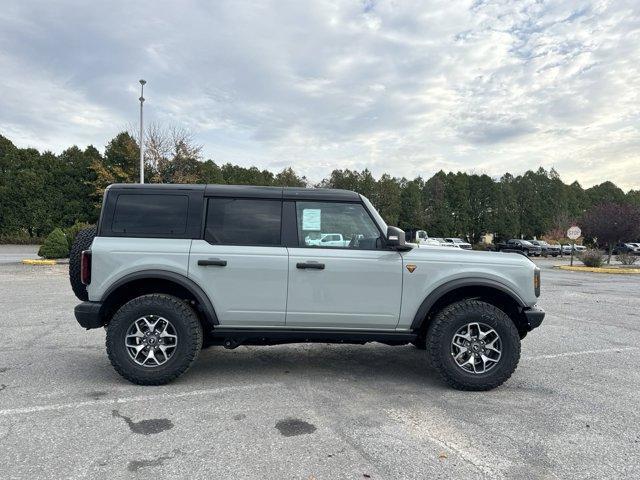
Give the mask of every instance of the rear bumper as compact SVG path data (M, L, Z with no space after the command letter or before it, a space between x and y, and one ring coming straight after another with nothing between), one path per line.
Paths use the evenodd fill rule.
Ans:
M545 316L545 312L541 308L535 307L532 307L523 309L523 313L526 319L527 327L529 331L534 329L538 327L542 322Z
M98 328L103 326L103 321L100 312L103 304L99 302L82 302L74 307L74 313L77 321L83 328L88 329Z

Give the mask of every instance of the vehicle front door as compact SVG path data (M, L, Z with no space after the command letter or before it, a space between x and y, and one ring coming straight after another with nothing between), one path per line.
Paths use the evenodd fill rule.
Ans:
M296 222L298 245L289 248L289 285L287 303L286 325L296 327L339 328L366 328L395 329L399 319L402 283L402 257L397 251L385 249L381 231L361 203L296 201L295 213L289 221ZM319 235L332 234L341 240L327 246L311 240Z
M287 249L281 245L281 222L282 200L276 199L210 197L207 201L207 208L204 240L193 240L189 260L189 276L203 288L211 300L221 325L228 326L276 326L285 324L286 297L288 274L288 258Z

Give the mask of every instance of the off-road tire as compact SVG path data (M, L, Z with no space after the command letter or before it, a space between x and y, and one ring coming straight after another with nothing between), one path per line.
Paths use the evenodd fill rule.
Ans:
M411 343L416 349L421 350L426 350L427 347L426 342L426 337L424 336L420 336L411 342Z
M467 299L452 304L446 307L437 314L430 325L427 334L427 353L430 364L449 385L458 390L477 391L486 391L497 387L508 380L517 367L520 356L520 338L517 328L507 314L495 306L485 302ZM456 364L451 353L451 343L453 336L461 327L470 322L481 322L493 328L500 337L502 345L502 353L499 362L487 372L482 374L477 374L465 371Z
M77 234L72 245L69 256L69 278L72 289L77 298L82 301L87 301L88 297L87 286L81 282L81 255L82 251L89 249L96 235L96 227L92 227L79 231Z
M122 376L134 384L143 385L162 385L170 382L186 372L193 363L201 349L203 338L202 326L195 312L187 303L180 299L169 295L161 294L151 294L138 297L126 303L116 312L107 326L106 345L107 354L114 369ZM178 344L172 356L163 365L151 367L142 366L134 362L127 351L125 344L125 338L127 331L134 321L146 315L156 315L161 316L169 320L175 329L178 339Z

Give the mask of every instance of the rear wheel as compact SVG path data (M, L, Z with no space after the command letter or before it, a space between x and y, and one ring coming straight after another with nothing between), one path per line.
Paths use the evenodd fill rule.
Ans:
M429 361L447 383L458 390L490 390L504 383L512 374L517 366L520 356L520 339L518 331L511 319L501 310L490 304L476 300L464 300L448 306L438 313L430 326L426 339Z
M136 298L123 305L112 318L107 328L106 346L109 359L117 372L132 383L143 385L160 385L170 382L184 373L195 360L202 346L202 327L196 314L188 304L175 297L162 294L151 294Z

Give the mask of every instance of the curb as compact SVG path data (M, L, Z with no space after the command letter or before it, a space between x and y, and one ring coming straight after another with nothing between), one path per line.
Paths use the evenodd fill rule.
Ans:
M55 265L58 263L56 260L38 259L24 259L23 258L22 263L28 265Z
M602 267L598 268L594 267L576 266L571 267L566 265L556 265L552 268L563 270L581 272L600 273L630 275L636 274L640 274L640 268L612 268Z

